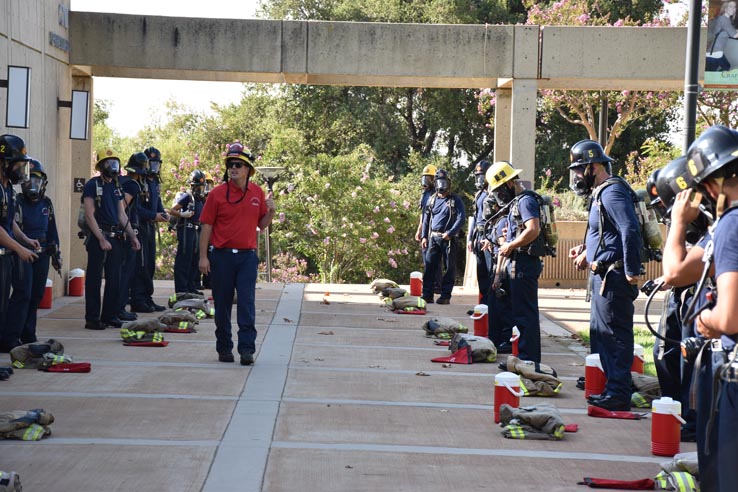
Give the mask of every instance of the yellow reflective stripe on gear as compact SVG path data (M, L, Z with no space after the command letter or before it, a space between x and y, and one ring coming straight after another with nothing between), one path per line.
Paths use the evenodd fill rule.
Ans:
M560 391L563 385L563 383L559 383L555 389L554 388L554 393L558 394Z
M163 341L163 336L161 333L157 332L153 334L153 341L155 342L159 342Z
M511 437L512 437L516 439L524 439L527 437L526 436L525 432L521 426L512 424L506 427L510 432Z
M23 363L17 360L12 363L13 367L16 368L21 369L25 367Z
M420 308L425 308L426 306L426 302L423 298L419 297L418 300L417 307Z
M563 438L565 430L565 426L564 425L561 425L554 431L553 435L557 438L559 439Z
M196 317L199 321L207 316L205 312L202 310L197 310L195 314Z
M520 384L520 388L522 391L524 396L530 395L529 394L529 392L524 383L521 377Z
M679 492L693 492L697 490L695 480L693 476L687 472L673 472L669 475L671 475Z
M179 328L182 329L187 329L189 325L190 324L186 321L181 321L179 324Z
M27 441L35 441L39 440L44 431L43 427L37 424L33 424L27 428L23 433L22 440Z
M438 338L445 339L450 339L451 337L452 336L448 333L444 333L446 332L438 334L437 333Z
M638 408L647 408L650 406L648 402L646 400L639 392L634 392L631 397L631 401L632 405Z
M210 308L209 311L209 315L214 317L215 313L215 309L214 308Z
M169 302L170 300L172 303L176 302L177 298L176 294L172 294L169 298Z
M665 471L661 471L654 479L655 482L657 487L657 490L667 490L667 488L670 488L669 482L667 478L668 476Z

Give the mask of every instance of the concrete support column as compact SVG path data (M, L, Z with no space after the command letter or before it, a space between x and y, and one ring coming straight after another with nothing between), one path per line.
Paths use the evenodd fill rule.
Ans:
M516 79L513 84L512 95L510 150L510 161L515 168L522 169L521 179L531 181L535 188L535 148L536 124L537 81L533 79Z
M86 270L87 256L82 240L76 236L79 229L77 224L79 207L82 194L81 189L72 188L79 177L86 182L92 175L92 170L94 163L92 163L92 116L94 105L92 76L73 76L73 90L85 90L90 92L90 107L88 121L88 140L71 140L71 175L73 182L69 185L73 190L69 197L69 206L70 214L69 221L70 241L69 256L66 262L69 269L81 268Z
M503 88L497 88L495 92L496 96L494 128L494 151L493 156L494 162L505 160L510 160L511 124L512 101L513 89Z

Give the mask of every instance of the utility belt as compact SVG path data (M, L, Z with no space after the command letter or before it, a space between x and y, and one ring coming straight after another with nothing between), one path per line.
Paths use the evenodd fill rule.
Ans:
M603 278L611 271L620 269L620 270L624 269L624 262L622 259L611 262L599 261L594 261L590 266L592 272L598 275Z
M109 238L107 237L122 240L125 236L125 231L118 226L100 225L100 229L104 237Z
M248 249L228 248L214 248L213 251L218 252L225 252L235 254L256 252L256 249Z
M188 222L186 223L177 225L177 228L187 228L191 229L200 230L201 226L199 223L195 224L191 223L192 222Z

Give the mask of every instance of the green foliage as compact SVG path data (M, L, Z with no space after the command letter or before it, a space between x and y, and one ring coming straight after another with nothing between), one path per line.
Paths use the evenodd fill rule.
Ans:
M351 154L333 157L324 154L306 158L297 165L289 168L290 179L280 183L277 200L279 213L272 227L272 243L275 252L291 252L306 260L317 272L322 283L364 283L376 277L403 279L408 277L410 272L422 267L419 251L413 239L418 218L417 212L410 201L417 192L417 182L411 185L409 178L397 181L376 171L367 147L360 147Z

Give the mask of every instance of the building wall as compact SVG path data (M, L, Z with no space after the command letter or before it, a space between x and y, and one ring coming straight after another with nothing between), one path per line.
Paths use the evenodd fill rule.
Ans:
M81 242L76 237L76 230L69 227L74 199L72 191L72 153L73 141L69 139L70 108L57 108L57 100L70 100L73 81L72 68L69 63L69 0L0 0L0 78L7 78L7 65L26 66L31 68L30 110L29 129L6 127L5 111L8 94L7 89L0 89L0 133L16 134L24 140L29 154L43 163L49 178L47 194L53 201L59 230L64 262L64 279L69 268L85 267L78 262L70 262L72 249L80 249ZM54 283L54 292L56 296L64 294L65 284L52 269L49 274ZM89 140L81 144L88 151L79 153L76 158L85 163L85 177L89 177Z

